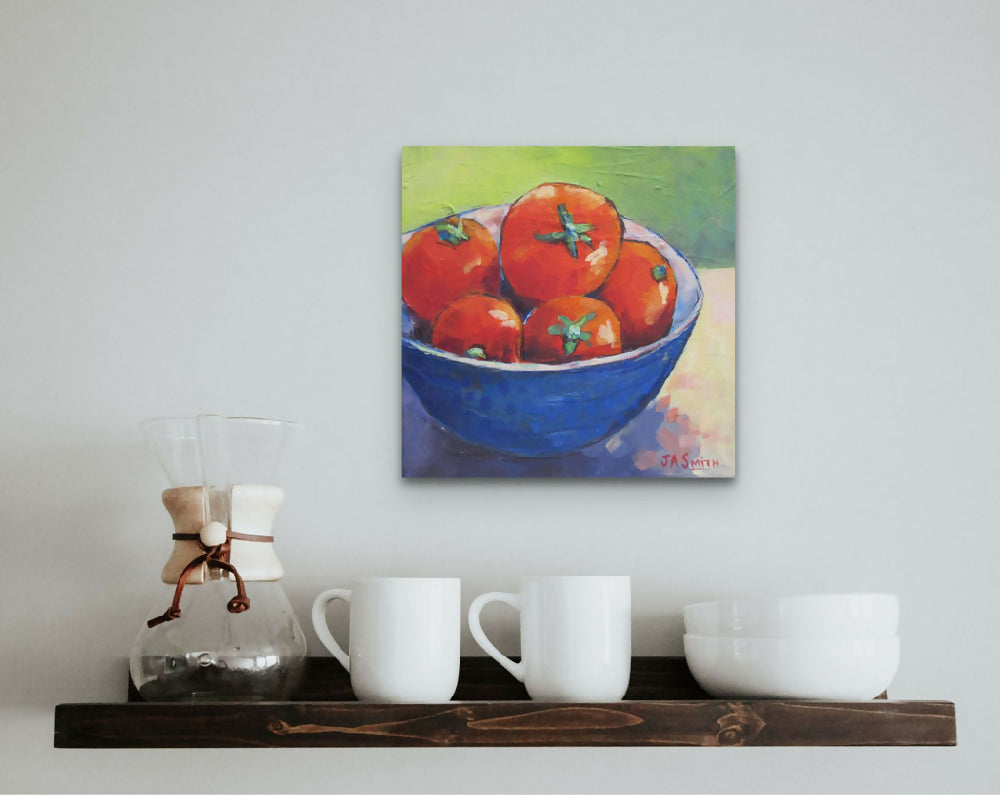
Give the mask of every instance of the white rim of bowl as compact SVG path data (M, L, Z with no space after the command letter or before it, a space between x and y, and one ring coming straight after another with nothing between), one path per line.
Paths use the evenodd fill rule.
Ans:
M899 599L897 594L878 592L844 592L842 593L818 593L771 596L766 595L758 596L746 596L697 602L684 605L683 610L702 608L712 606L735 605L739 603L745 603L757 606L762 604L771 603L803 601L821 599L868 599L872 598L881 599L892 599L898 603Z

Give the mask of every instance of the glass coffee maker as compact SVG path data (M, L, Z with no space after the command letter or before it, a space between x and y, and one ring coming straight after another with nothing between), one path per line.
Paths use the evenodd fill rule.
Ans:
M161 496L174 525L172 553L160 573L165 584L134 644L130 656L130 673L136 689L148 701L242 701L287 699L304 677L307 651L306 638L281 585L282 567L274 551L271 524L285 496L277 481L278 466L302 426L278 420L202 415L192 418L148 420L140 425L148 444L161 463L171 485Z

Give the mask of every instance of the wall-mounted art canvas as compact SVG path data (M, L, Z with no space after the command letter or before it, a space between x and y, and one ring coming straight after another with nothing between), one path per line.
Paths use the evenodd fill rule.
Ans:
M735 150L731 147L404 147L402 154L402 473L404 477L582 477L727 478L735 476Z

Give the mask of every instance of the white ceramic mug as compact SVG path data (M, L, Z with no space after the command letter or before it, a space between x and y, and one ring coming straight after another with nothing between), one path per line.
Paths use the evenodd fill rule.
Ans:
M461 609L460 580L456 578L398 578L372 577L353 581L351 589L330 589L318 595L313 604L312 622L319 639L351 675L352 690L360 701L390 703L440 703L450 701L457 687L460 658ZM350 605L349 654L345 653L329 631L325 614L328 603L341 599Z
M630 578L626 576L556 576L522 578L520 594L494 592L482 594L471 603L468 616L470 630L477 643L525 686L532 699L547 701L607 702L621 700L629 683L631 656L631 603ZM482 631L479 614L485 605L495 601L506 603L520 612L521 661L517 663L503 655Z

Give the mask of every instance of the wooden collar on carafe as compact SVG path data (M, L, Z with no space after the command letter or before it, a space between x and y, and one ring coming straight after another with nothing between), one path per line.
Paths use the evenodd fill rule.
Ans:
M197 556L186 565L178 579L171 605L164 613L148 621L147 626L152 628L166 622L179 618L181 614L180 603L183 590L191 573L204 563L209 568L227 571L236 579L237 595L227 603L227 610L235 615L250 609L250 600L246 593L245 584L237 569L230 562L232 540L273 543L275 537L241 533L227 529L220 522L211 522L203 528L200 533L173 533L172 538L176 541L196 541L203 550L203 554Z

